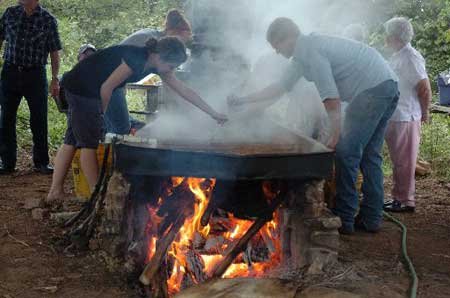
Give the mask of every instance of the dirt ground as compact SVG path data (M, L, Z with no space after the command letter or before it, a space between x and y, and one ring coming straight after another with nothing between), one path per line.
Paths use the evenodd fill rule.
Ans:
M0 298L27 297L111 297L134 297L135 291L129 288L126 281L121 277L111 273L98 255L90 252L75 256L64 254L62 245L58 241L64 231L50 220L33 220L30 211L24 208L25 201L30 198L45 198L52 178L29 171L29 160L22 160L20 166L22 170L11 176L0 176ZM408 250L419 277L419 288L418 297L431 298L450 297L450 183L430 178L419 178L417 188L418 205L414 214L404 214L397 217L408 226ZM343 273L325 279L319 283L358 293L365 297L407 297L409 278L401 262L400 251L400 231L394 224L386 221L381 232L377 234L358 233L354 235L341 237L340 265ZM386 182L386 190L390 187L389 178ZM70 201L63 207L71 209ZM70 180L66 186L70 188Z

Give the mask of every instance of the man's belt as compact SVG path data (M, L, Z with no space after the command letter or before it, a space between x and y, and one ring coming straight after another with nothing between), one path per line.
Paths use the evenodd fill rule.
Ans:
M19 65L10 63L5 63L4 66L6 66L8 68L17 70L20 72L24 72L28 71L37 70L41 69L45 67L44 65L28 66Z

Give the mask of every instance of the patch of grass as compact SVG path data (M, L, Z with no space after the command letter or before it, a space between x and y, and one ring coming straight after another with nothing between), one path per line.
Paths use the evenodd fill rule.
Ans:
M422 134L420 150L420 157L432 164L433 172L434 175L441 179L450 180L450 117L442 114L434 114L430 124L423 125L422 130Z
M66 115L58 111L55 102L50 96L48 99L48 130L49 150L54 153L63 141L66 128ZM17 138L18 146L22 148L28 148L32 146L32 135L29 121L30 117L28 106L24 98L19 107L17 117Z

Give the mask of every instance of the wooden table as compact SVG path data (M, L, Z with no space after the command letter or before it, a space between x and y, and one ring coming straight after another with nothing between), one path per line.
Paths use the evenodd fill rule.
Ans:
M447 116L450 116L450 106L445 106L436 104L432 104L430 110L431 113L436 113L447 114Z

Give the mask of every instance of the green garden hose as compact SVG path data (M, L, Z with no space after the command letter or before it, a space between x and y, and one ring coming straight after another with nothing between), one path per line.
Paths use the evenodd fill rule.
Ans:
M407 253L407 229L405 225L400 221L388 213L387 212L383 212L383 214L386 218L390 220L399 226L402 230L402 255L410 273L411 279L412 279L412 283L410 289L410 298L416 298L417 296L418 282L418 278L413 264Z

